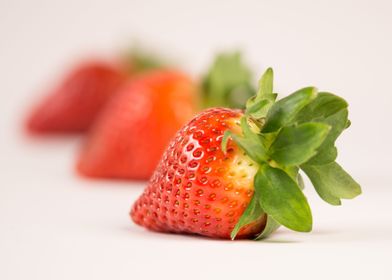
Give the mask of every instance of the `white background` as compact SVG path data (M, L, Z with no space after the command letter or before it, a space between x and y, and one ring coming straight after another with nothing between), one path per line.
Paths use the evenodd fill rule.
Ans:
M392 279L392 205L391 174L392 111L391 73L392 59L392 2L388 1L175 1L15 1L0 0L0 279L143 279L160 277L171 279L208 279L212 278L237 279L241 277L311 279ZM145 183L85 180L74 175L73 164L80 138L27 140L21 132L21 121L26 110L42 91L48 88L61 74L63 69L82 57L102 54L111 56L134 38L173 58L196 78L210 62L215 52L220 50L243 49L246 59L258 74L270 65L275 69L277 89L283 96L303 86L312 85L338 94L349 100L352 125L339 141L340 154L339 160L362 185L364 194L354 201L347 201L343 207L332 207L322 202L309 187L306 191L313 209L315 224L312 234L298 234L282 229L266 242L243 241L239 242L219 241L193 237L152 233L132 224L127 215L131 204L141 192Z

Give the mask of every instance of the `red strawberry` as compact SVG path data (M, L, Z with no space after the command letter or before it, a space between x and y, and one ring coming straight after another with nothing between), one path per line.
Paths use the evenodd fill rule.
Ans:
M196 108L196 89L194 83L187 77L180 72L167 70L155 70L144 74L136 78L120 89L115 98L111 100L99 117L82 149L78 164L78 169L81 174L94 177L128 178L137 179L147 179L153 171L162 153L170 139L181 126L192 117Z
M297 231L308 232L312 227L312 216L307 200L301 190L300 168L306 173L322 198L332 204L339 204L341 198L352 198L360 193L360 186L335 162L336 154L335 141L338 136L347 126L347 103L342 99L330 93L319 93L312 87L302 89L285 98L275 102L276 96L272 90L272 72L270 68L262 77L257 95L249 100L245 112L231 109L218 108L206 110L197 116L181 129L169 145L143 194L134 204L130 215L136 223L155 231L198 234L218 238L263 238L278 228L280 224Z
M125 73L118 67L105 62L97 61L91 61L79 65L68 74L63 82L47 96L45 100L37 106L30 116L27 122L27 126L28 130L34 133L61 133L78 132L87 131L102 107L124 81L126 77Z
M213 237L219 237L228 238L236 223L246 208L253 194L253 178L257 170L256 164L235 145L230 144L227 155L221 151L221 143L224 131L228 129L240 129L238 125L240 119L243 114L239 111L218 108L205 111L197 116L179 132L166 151L149 184L143 195L135 204L131 214L134 221L153 230L162 231L196 233ZM241 231L237 236L241 237L250 237L262 231L265 225L265 217L261 216L255 223Z

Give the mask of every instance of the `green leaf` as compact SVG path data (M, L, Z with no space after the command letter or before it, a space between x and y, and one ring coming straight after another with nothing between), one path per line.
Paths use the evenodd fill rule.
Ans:
M217 56L204 79L202 83L202 99L203 107L217 107L217 106L233 108L244 108L247 100L249 98L255 94L255 90L252 84L252 75L248 66L243 63L240 52L234 52L232 53L222 53Z
M272 233L277 230L280 226L281 225L270 216L267 216L267 221L266 225L264 229L261 233L261 234L256 237L255 240L259 240L263 239L267 237Z
M319 121L328 117L348 107L347 102L342 98L331 93L325 92L319 92L316 98L310 103L300 111L297 117L297 121L300 123L306 122Z
M254 194L248 206L242 215L234 228L231 233L231 239L234 240L236 236L241 229L243 227L261 218L265 213L261 207L257 198L256 194Z
M312 218L311 211L306 198L295 181L281 169L271 167L267 164L261 164L259 169L255 176L254 182L255 188L255 192L259 194L261 206L267 214L271 216L275 220L286 227L296 231L309 232L312 227Z
M324 144L317 149L318 150L317 154L310 159L310 160L306 162L311 165L322 165L334 162L337 157L337 151L336 147L332 146L322 147L325 145Z
M317 153L316 150L323 142L327 136L331 126L321 123L306 123L287 127L283 127L280 131L271 147L269 148L270 157L278 163L285 166L299 165L305 162L311 158Z
M265 162L267 159L266 151L263 145L262 141L263 141L261 136L252 131L247 122L247 118L242 116L241 121L241 127L243 135L244 136L240 136L232 133L231 137L240 148L245 151L247 155L255 161L259 163Z
M299 173L299 167L295 166L281 166L280 168L285 172L295 181L297 181L298 171Z
M273 105L274 101L272 100L267 99L263 99L248 106L246 110L246 114L256 119L260 119L264 117L266 117L265 116L272 105Z
M334 144L339 135L342 133L346 126L348 117L348 110L346 108L320 121L330 126L331 126L331 130L321 146L317 149L319 153L314 158L309 161L313 164L326 164L335 161L337 155L337 151Z
M305 187L305 186L303 178L301 175L301 174L298 173L297 176L297 181L298 185L302 191Z
M223 137L222 138L221 144L221 148L224 154L226 154L227 150L227 146L228 142L229 139L232 135L231 131L227 130L224 133Z
M317 97L298 114L297 119L298 123L311 122L313 121L325 123L331 126L331 130L322 145L317 149L318 153L308 163L321 165L333 162L337 156L337 151L334 145L335 141L345 128L347 128L347 124L349 123L348 118L347 102L342 98L327 92L320 92Z
M258 96L263 97L265 97L271 95L273 92L273 70L272 68L268 68L262 76L259 82L259 87Z
M270 108L274 103L278 94L273 93L273 72L272 68L268 68L262 76L259 81L259 88L257 94L253 97L248 100L246 106L246 114L251 116L256 119L260 119L265 117Z
M308 87L300 90L274 103L274 104L270 109L268 113L265 125L262 131L263 133L276 131L282 127L292 124L295 120L296 115L317 96L317 89L313 87Z
M320 197L327 202L333 205L340 205L341 203L340 199L351 199L361 194L361 187L340 165L335 162L324 165L312 165L306 164L300 167L306 174L308 176Z
M342 133L346 126L348 118L348 110L346 109L342 109L342 110L320 121L331 126L331 131L323 144L324 147L327 146L333 145L340 134Z

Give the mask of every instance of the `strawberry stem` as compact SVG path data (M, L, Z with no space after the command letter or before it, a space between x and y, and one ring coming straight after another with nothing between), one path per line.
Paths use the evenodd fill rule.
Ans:
M266 237L278 228L280 224L295 231L308 232L312 227L312 217L310 207L302 191L303 182L298 170L303 170L311 181L320 197L327 202L333 205L339 205L342 199L352 199L361 193L361 189L358 183L336 163L337 151L335 144L337 137L349 126L347 104L345 100L331 93L318 92L316 88L312 87L303 88L284 98L276 101L277 94L273 93L273 71L270 67L260 79L259 88L256 95L250 98L247 102L245 114L241 121L241 135L226 131L222 145L222 151L230 137L252 159L260 166L254 180L254 197L248 207L244 212L232 233L233 240L242 227L266 214L268 215L266 227L256 239L261 239ZM250 128L248 124L255 124L259 129L255 130Z

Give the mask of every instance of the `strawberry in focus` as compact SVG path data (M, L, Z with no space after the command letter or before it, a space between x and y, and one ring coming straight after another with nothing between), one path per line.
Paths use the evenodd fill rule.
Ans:
M303 185L300 170L307 175L321 198L332 205L341 205L341 199L352 199L361 193L361 187L336 163L337 151L334 140L349 126L347 104L344 99L327 92L319 92L313 87L303 88L284 98L276 101L277 94L272 92L273 71L269 68L261 79L257 95L249 99L245 111L221 108L209 109L199 114L179 131L166 150L147 187L142 195L133 205L130 215L134 222L153 231L195 234L223 239L248 238L263 239L282 225L295 231L308 232L312 229L312 216L309 204L302 191Z
M66 77L63 82L48 95L32 112L27 121L26 126L28 131L35 134L58 133L76 133L83 132L89 129L96 116L108 100L113 94L124 82L127 76L120 66L101 61L89 61L76 66Z
M165 152L161 161L142 197L133 205L132 218L137 223L157 231L196 233L212 237L229 238L232 230L249 203L254 191L253 178L257 170L256 163L247 156L234 144L229 144L228 151L225 155L221 149L221 143L224 131L228 129L240 130L239 122L242 115L241 111L219 108L207 110L200 114L178 132L176 137ZM265 225L265 216L261 216L259 220L239 232L238 237L252 237L261 232Z
M109 102L100 115L91 130L82 148L77 166L78 172L86 176L97 177L143 179L149 178L167 144L178 129L192 117L195 112L197 103L196 86L187 76L180 72L172 70L152 70L141 75L126 84L116 93L116 97Z

